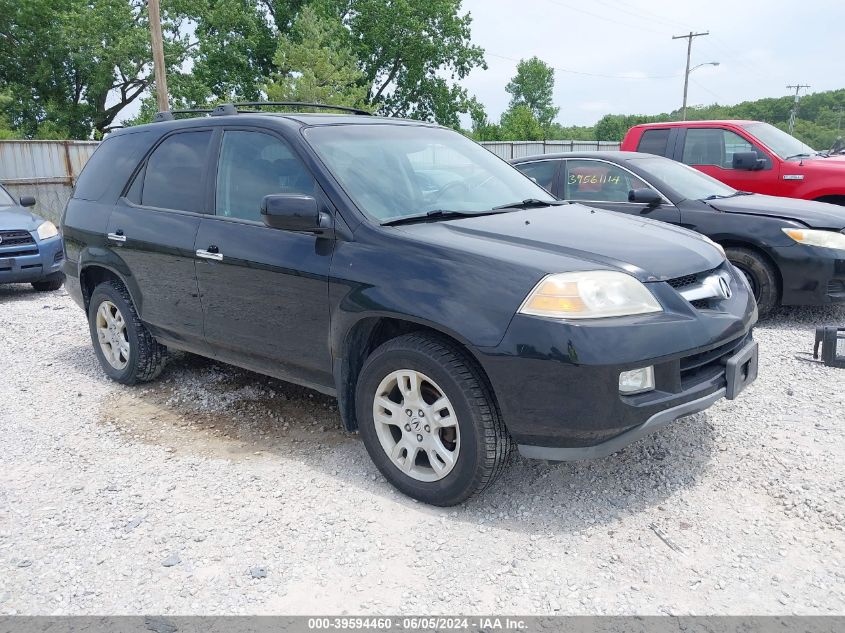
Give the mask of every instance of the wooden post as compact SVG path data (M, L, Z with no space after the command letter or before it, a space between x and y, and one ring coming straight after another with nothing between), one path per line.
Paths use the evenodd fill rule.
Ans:
M163 42L160 18L160 7L159 0L148 0L148 7L151 39L158 110L164 112L169 111L168 91L163 46Z

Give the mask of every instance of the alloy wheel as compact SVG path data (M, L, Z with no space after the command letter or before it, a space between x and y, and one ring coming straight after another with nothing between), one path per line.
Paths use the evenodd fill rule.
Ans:
M429 482L437 481L447 476L453 469L458 459L460 447L460 432L454 407L443 391L431 378L420 372L408 368L392 372L381 381L375 395L373 405L373 418L378 438L382 448L397 469L418 481Z
M127 329L124 317L115 304L108 300L101 302L96 315L96 329L100 347L105 358L112 367L118 370L123 370L129 362L130 348Z

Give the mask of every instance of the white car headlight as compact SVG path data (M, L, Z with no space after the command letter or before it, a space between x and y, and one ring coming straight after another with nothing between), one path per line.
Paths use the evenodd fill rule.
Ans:
M58 229L53 223L49 221L44 221L37 229L37 234L40 240L44 240L58 235Z
M624 273L611 271L589 271L562 273L549 275L542 279L526 298L519 310L521 314L564 319L580 319L612 317L661 312L662 308L650 291L639 281L630 275Z
M821 230L782 228L783 232L789 237L795 241L802 244L826 248L845 250L845 234L840 233L833 231Z

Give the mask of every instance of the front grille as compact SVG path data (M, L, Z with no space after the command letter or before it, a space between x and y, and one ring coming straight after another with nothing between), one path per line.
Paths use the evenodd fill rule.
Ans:
M828 282L827 291L827 295L831 297L836 298L845 297L845 280L834 279Z
M696 283L719 270L719 268L716 268L709 270L687 275L681 277L670 279L665 282L677 290L696 284Z
M685 357L680 360L680 367L682 379L710 365L721 364L724 359L744 344L752 336L748 334L710 350Z
M668 280L669 285L676 289L679 289L696 283L698 276L697 274L692 274L681 277L673 279Z
M37 255L39 250L36 248L28 248L12 250L4 250L0 245L0 259L26 256Z
M22 245L35 244L35 241L29 232L20 230L14 230L10 231L0 231L0 247L5 246L18 246Z

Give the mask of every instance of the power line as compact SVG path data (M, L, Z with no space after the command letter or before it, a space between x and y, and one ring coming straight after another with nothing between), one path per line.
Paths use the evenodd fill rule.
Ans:
M708 88L699 82L692 78L690 78L690 82L694 84L706 92L710 94L720 100L724 100L721 96L712 90Z
M709 35L709 31L697 33L691 31L686 35L672 36L672 40L683 39L688 39L688 43L684 86L682 112L682 120L686 119L687 98L690 69L691 50L693 38Z
M601 20L630 28L630 24L613 19L606 16L588 11L579 7L570 5L556 0L547 0L547 2L566 8L572 11L574 11L597 18ZM660 35L666 35L665 31L662 32L657 30L645 27L637 27L641 30L648 31Z
M623 80L656 79L668 79L680 77L680 74L666 75L643 75L639 76L625 75L617 75L594 73L552 66L550 67L559 72L594 77ZM519 63L522 60L485 51L485 55Z
M803 85L799 83L795 85L787 85L786 89L795 89L795 93L793 106L791 110L788 126L788 130L791 135L793 132L794 126L797 115L800 97L798 92L803 88L809 88L809 85Z
M642 21L650 23L656 22L661 22L665 25L672 28L676 28L680 26L688 28L686 24L672 20L668 20L644 9L634 7L618 0L611 0L620 6L609 5L607 0L593 0L615 11L619 11ZM649 17L644 14L649 14L654 17ZM667 35L667 32L662 33Z

